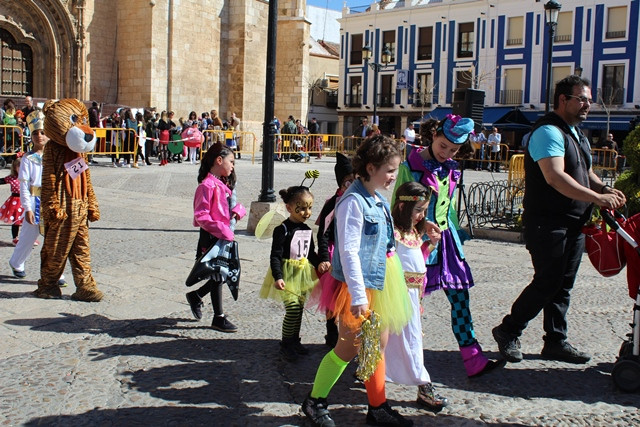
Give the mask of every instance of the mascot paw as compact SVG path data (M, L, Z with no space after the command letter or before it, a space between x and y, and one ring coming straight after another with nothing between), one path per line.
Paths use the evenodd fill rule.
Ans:
M36 297L44 299L58 299L62 297L62 293L60 287L55 286L53 287L38 287L33 293Z
M90 222L94 222L100 220L100 213L95 211L89 211L88 214L88 219Z
M71 297L72 299L77 301L92 302L97 302L101 301L104 296L102 292L96 288L92 289L78 289Z

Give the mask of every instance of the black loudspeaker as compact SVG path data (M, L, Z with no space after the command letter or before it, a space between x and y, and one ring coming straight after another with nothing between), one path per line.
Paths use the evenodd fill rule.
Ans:
M465 89L456 89L453 94L452 113L464 117L470 118L474 120L476 130L482 129L485 93L485 91L467 88Z

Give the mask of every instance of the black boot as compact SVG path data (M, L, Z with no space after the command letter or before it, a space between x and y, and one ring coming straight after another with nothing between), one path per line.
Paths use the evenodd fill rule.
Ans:
M284 360L289 362L293 362L297 361L298 357L298 353L295 348L296 344L298 344L297 338L293 337L294 338L283 338L280 344L280 354Z

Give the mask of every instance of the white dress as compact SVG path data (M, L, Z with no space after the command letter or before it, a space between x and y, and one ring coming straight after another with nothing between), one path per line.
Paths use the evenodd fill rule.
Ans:
M421 318L421 298L424 287L424 280L426 272L425 259L421 248L423 241L415 232L406 234L403 239L396 228L395 232L397 254L401 261L407 283L409 296L411 301L413 311L412 318L400 334L390 333L388 343L385 351L386 375L388 381L408 385L422 385L431 382L430 376L424 365L423 346L423 338Z

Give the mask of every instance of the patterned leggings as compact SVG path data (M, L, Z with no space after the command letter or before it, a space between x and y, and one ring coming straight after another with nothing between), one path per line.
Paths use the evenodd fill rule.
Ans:
M303 304L299 301L287 301L285 304L285 315L282 328L282 339L293 338L298 338L300 333L303 311Z
M475 335L472 318L469 307L469 294L468 289L443 289L451 305L451 324L454 335L460 347L464 347L472 345L477 341Z

